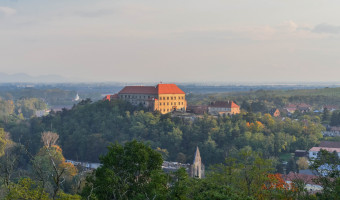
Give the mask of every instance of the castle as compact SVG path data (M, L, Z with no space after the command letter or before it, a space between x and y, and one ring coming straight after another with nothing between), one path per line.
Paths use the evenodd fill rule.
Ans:
M133 105L142 105L147 108L153 111L159 111L164 114L174 111L181 111L186 112L187 102L185 98L185 93L177 85L173 84L159 84L156 86L127 86L122 89L118 94L112 95L108 95L105 99L111 100L112 98L116 98L124 100L129 102Z

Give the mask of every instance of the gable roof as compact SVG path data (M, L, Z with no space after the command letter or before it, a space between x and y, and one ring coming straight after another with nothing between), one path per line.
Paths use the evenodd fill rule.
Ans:
M119 93L120 94L157 94L157 90L156 87L152 86L127 86L123 88Z
M340 142L328 141L321 141L319 147L335 148L340 148Z
M314 175L310 175L298 173L291 172L287 175L283 175L284 180L287 181L292 181L297 180L295 179L301 180L306 184L318 185L314 180L318 177Z
M160 94L186 94L175 84L158 84L156 87L152 86L127 86L122 89L119 93L120 94L151 94L155 95Z
M157 87L158 94L185 94L185 92L184 92L175 84L158 84Z
M322 149L328 151L328 152L332 152L337 151L335 152L340 153L340 148L336 148L322 147L313 147L308 151L313 152L318 152Z
M221 107L225 108L223 107L232 108L240 108L237 104L232 101L215 101L217 102L212 102L210 106L209 104L209 107Z
M279 109L275 108L272 109L268 112L272 115L276 112L278 112L276 111L280 112Z

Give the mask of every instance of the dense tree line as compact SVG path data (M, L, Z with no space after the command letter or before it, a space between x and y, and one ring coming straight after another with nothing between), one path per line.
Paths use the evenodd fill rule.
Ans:
M23 98L15 101L2 99L0 97L0 120L1 122L6 123L9 121L17 119L31 118L31 117L35 116L35 112L39 110L43 110L47 109L47 104L40 99L34 98Z
M62 153L62 149L56 144L56 140L49 140L51 133L54 137L57 133L44 132L41 137L45 145L38 147L39 151L35 154L31 154L27 148L22 144L13 142L7 137L4 142L0 143L0 149L4 150L0 153L0 199L42 199L46 200L53 199L61 199L65 200L70 199L80 199L80 196L75 194L78 193L77 188L81 174L78 174L78 169L70 163L65 162L65 159ZM0 137L3 137L4 133L0 133Z
M32 152L36 153L41 142L40 134L45 131L54 131L60 135L59 142L67 159L98 162L98 156L106 153L108 144L115 141L122 143L135 139L148 142L154 149L159 148L167 160L186 162L191 162L196 146L200 148L203 159L206 165L221 163L227 155L238 154L238 150L246 146L250 147L255 151L262 154L266 158L277 157L284 152L293 152L297 149L307 149L317 144L322 136L321 132L323 128L318 117L302 116L298 121L287 118L283 120L274 118L267 114L242 113L231 117L227 116L214 117L208 115L192 120L174 118L169 114L165 115L145 111L142 107L134 107L125 101L100 101L93 103L89 100L85 100L68 110L51 114L42 118L34 118L27 122L7 124L6 129L10 133L13 140L28 145Z
M235 154L228 156L222 163L211 166L205 179L190 178L186 169L182 168L177 171L168 174L161 170L162 154L153 149L147 144L133 140L122 145L118 143L110 144L106 155L100 156L101 167L88 173L84 172L78 173L78 169L71 164L65 162L61 148L55 144L58 137L57 133L44 132L41 138L44 144L35 155L30 154L24 146L18 143L8 142L6 146L5 155L0 156L0 198L9 199L71 200L84 199L90 199L94 200L101 199L158 199L162 200L173 199L179 199L183 200L190 199L198 200L211 199L297 199L336 199L339 194L339 158L337 154L321 150L317 158L310 168L320 173L315 181L323 186L324 190L314 194L309 193L305 188L305 181L297 178L290 183L285 182L281 174L275 174L275 158L262 158L262 154L254 151L248 146L242 148ZM330 168L320 167L326 165Z
M255 112L260 112L264 113L269 112L269 110L273 108L277 108L282 109L287 105L291 103L295 104L300 103L305 103L311 105L315 109L321 110L325 105L332 105L340 107L339 92L340 88L329 89L325 88L326 89L304 90L278 90L274 91L266 90L260 90L245 92L216 93L212 94L191 94L187 95L187 99L190 104L197 104L195 105L203 104L208 105L210 102L220 100L233 100L245 110Z

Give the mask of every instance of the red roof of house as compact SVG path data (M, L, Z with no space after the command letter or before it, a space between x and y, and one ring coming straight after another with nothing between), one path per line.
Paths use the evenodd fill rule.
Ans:
M326 105L325 104L324 109L327 108L329 110L337 110L338 108L338 106L334 105Z
M221 107L225 108L223 107L232 108L239 108L239 106L235 103L232 101L227 101L229 102L223 101L217 101L212 103L210 103L212 104L208 106L211 107Z
M301 180L306 184L318 185L318 184L314 182L314 178L315 179L318 177L314 175L312 175L302 174L290 172L288 175L283 175L284 180L287 181L293 181L297 179L300 179Z
M110 100L111 95L107 95L103 98L106 100Z
M321 141L319 147L335 148L340 148L340 142L328 141Z
M185 92L184 92L175 84L158 84L157 86L158 94L185 94Z
M336 148L322 147L313 147L308 151L313 152L318 152L322 149L328 151L328 152L332 152L336 151L338 154L340 152L340 148Z
M157 88L153 86L127 86L123 88L119 93L120 94L157 94Z
M115 95L106 95L104 98L104 100L109 100L110 101L112 99L118 99L118 94L113 94Z

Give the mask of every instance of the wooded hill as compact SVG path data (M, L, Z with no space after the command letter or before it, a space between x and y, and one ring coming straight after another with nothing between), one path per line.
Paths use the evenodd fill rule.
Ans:
M52 131L60 134L59 143L66 158L76 160L98 162L98 156L106 153L108 144L117 141L121 143L135 139L148 142L155 149L162 153L165 160L177 161L185 163L192 162L194 151L199 145L203 162L207 165L224 162L226 156L238 153L239 149L248 146L266 158L272 158L277 160L282 153L293 152L297 149L307 149L317 144L322 137L321 132L324 128L320 123L320 118L316 116L301 116L300 120L292 120L288 118L284 120L272 118L268 113L264 115L244 112L232 117L215 117L206 115L193 121L177 118L172 118L170 114L164 115L157 113L147 112L141 107L134 107L125 101L99 101L94 103L89 100L85 100L76 105L70 110L65 110L40 118L33 118L28 121L9 123L5 125L6 130L14 141L27 145L32 152L36 153L41 145L41 133L45 131Z

